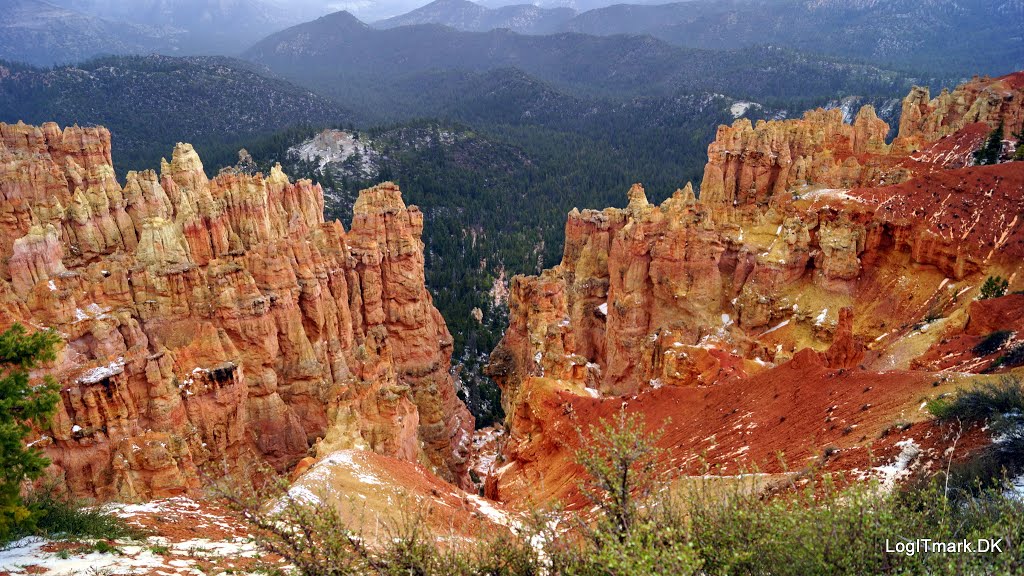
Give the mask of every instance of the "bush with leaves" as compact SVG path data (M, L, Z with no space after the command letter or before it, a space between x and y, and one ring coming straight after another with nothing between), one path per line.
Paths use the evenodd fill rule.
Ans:
M144 536L143 531L130 525L123 519L74 497L65 487L53 479L30 491L25 498L24 504L33 514L36 519L35 524L31 531L23 529L19 535L35 534L54 539L74 539L89 538L113 540L124 539L138 539Z
M1008 287L1008 280L1003 278L1000 276L989 276L983 284L980 291L979 300L982 300L1001 297L1006 294Z
M999 439L977 456L976 460L961 471L961 476L967 476L966 481L958 480L957 484L974 492L978 487L1003 484L1006 476L1024 472L1024 387L1018 377L1004 376L998 380L984 383L969 389L959 389L952 398L942 398L929 402L928 409L939 421L967 423L986 423L991 434Z
M620 540L625 541L634 524L639 518L642 503L649 498L657 482L656 465L660 451L655 445L657 438L648 434L641 420L621 410L615 419L609 419L589 428L589 439L580 432L581 444L586 447L577 454L577 461L584 469L587 476L580 486L581 493L602 513L600 528L617 536Z
M580 485L581 494L600 512L598 518L592 524L582 523L582 542L564 549L559 563L564 574L640 576L651 574L669 574L679 576L696 573L702 564L678 523L671 521L675 509L661 505L655 497L655 489L663 484L656 465L663 452L655 446L659 436L648 433L641 419L622 410L616 416L589 427L588 434L579 431L582 449L576 456L587 475Z
M30 334L18 323L0 335L0 429L0 541L6 540L13 533L30 529L38 515L22 501L21 490L23 481L39 479L49 462L38 449L24 446L24 440L31 430L31 424L45 424L53 413L59 398L55 382L48 376L41 382L32 382L29 372L40 364L55 359L54 348L59 339L53 331L43 331Z
M973 354L978 357L987 356L996 352L1009 340L1012 335L1011 331L1004 330L990 333L976 345L972 349Z

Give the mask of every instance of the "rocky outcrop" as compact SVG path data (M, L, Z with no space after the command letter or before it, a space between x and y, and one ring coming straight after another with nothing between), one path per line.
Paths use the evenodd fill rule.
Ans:
M904 129L932 147L915 154L883 142L889 128L866 107L849 126L838 111L811 111L798 120L751 123L745 120L721 127L710 149L699 200L689 185L658 205L650 204L641 185L631 187L626 209L572 210L566 224L566 243L561 263L537 276L517 276L510 282L510 326L491 358L488 373L501 385L509 435L502 451L503 464L486 483L491 496L516 500L530 497L540 477L552 497L566 497L573 469L572 430L615 408L643 413L651 426L688 431L670 449L684 448L693 461L696 447L726 435L738 435L735 453L712 457L720 465L755 447L745 425L731 422L733 396L757 396L757 403L774 404L796 389L822 403L806 421L807 429L841 438L869 419L860 413L849 415L842 428L835 422L833 395L853 395L853 391L836 387L836 378L859 384L857 393L869 394L875 382L894 382L894 371L920 367L925 356L941 359L942 367L977 372L983 365L955 360L974 345L955 338L966 317L981 316L968 305L987 275L999 274L1019 284L1024 248L1024 162L978 167L965 165L960 147L989 131L988 124L1015 125L1021 85L1019 75L995 82L1014 91L1001 94L1000 106L966 103L968 122L942 139L943 116L952 104L921 113L932 120L909 123ZM915 401L935 375L906 374L914 390L891 405ZM993 90L980 85L957 88L955 99L978 101ZM701 413L702 422L665 423L673 413ZM775 428L787 421L785 412L764 423ZM751 388L758 382L771 382L772 391ZM721 398L719 407L704 407L711 397ZM870 411L871 403L859 402L862 412Z
M995 79L978 78L957 87L952 91L944 88L936 98L931 98L928 87L914 87L903 102L898 136L893 147L904 154L923 149L928 144L954 134L972 123L983 123L994 129L1002 121L1006 135L1019 132L1024 124L1024 72L1018 72Z
M737 120L732 126L720 126L715 140L708 148L708 161L701 186L701 201L713 204L766 206L773 197L813 185L830 188L845 188L904 178L902 171L886 164L884 158L888 151L885 136L889 129L888 125L877 117L872 106L865 106L858 114L852 125L844 123L841 109L808 111L800 120L760 121L754 126L746 119Z
M203 470L261 459L284 471L306 456L357 447L428 465L449 481L466 484L472 417L457 398L448 372L452 340L423 283L422 213L403 204L398 188L388 183L360 194L351 231L323 219L323 191L308 181L291 182L278 166L265 176L225 171L211 181L193 147L180 143L159 171L130 172L122 189L110 163L109 134L102 128L0 125L0 191L5 209L0 218L1 289L4 321L56 329L64 340L55 369L62 384L62 401L51 430L42 430L38 441L75 493L106 500L163 497L201 486Z
M992 128L1002 122L1007 134L1016 133L1024 124L1024 73L1019 72L996 79L976 79L931 99L928 88L916 87L904 98L898 136L891 146L884 141L889 128L869 105L861 109L852 124L845 124L841 110L811 110L798 120L760 121L754 126L746 119L737 120L732 126L720 126L715 141L709 145L707 162L701 187L701 200L708 204L764 208L772 201L784 201L783 196L798 194L813 188L848 188L898 184L939 164L942 169L968 165L970 153ZM970 131L960 144L938 142L980 122L982 129Z

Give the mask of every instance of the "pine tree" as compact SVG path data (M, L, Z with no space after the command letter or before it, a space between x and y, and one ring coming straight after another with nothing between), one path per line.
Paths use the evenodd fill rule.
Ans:
M1005 295L1008 288L1008 280L998 276L989 276L984 283L980 291L979 299L984 300L984 299L997 298Z
M989 135L984 145L974 153L975 165L993 165L999 163L1000 158L1002 151L1002 143L1004 136L1004 128L1002 120L997 127Z
M30 382L29 371L43 362L55 359L55 345L59 339L53 331L46 331L29 334L20 324L15 324L0 336L0 423L0 541L6 539L15 527L31 526L35 519L32 511L21 500L21 485L24 480L39 478L49 462L36 448L26 447L24 442L32 423L43 424L52 415L59 398L56 384L48 375L42 383Z
M1015 152L1013 156L1013 161L1024 161L1024 128L1022 128L1021 131L1013 135L1017 142Z

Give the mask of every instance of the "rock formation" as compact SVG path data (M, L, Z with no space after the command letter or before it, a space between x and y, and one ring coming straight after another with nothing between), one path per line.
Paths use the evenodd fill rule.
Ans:
M754 126L746 119L737 120L732 126L720 126L715 141L709 145L708 158L701 187L701 199L703 203L763 208L780 194L798 194L810 188L848 188L900 183L927 169L929 164L941 162L944 168L965 166L963 162L954 166L948 165L955 155L948 144L940 141L978 123L982 127L969 132L971 138L962 143L965 150L973 151L990 130L1003 121L1007 135L1019 131L1024 123L1024 81L1020 72L996 79L974 80L929 100L929 88L915 87L904 100L898 136L891 146L883 141L890 127L878 118L870 105L861 109L852 125L845 124L840 110L811 110L798 120L760 121ZM933 144L942 148L942 154L923 152ZM735 214L749 214L749 210L736 210Z
M628 405L647 418L672 416L669 409L633 403L718 397L722 401L763 380L779 387L797 377L803 390L816 386L840 394L833 377L861 382L891 382L895 370L914 370L916 357L952 358L944 348L976 309L967 307L986 275L998 273L1019 285L1024 246L1024 162L977 167L964 164L962 146L975 145L994 125L1019 126L1024 90L1024 72L1000 79L976 81L929 102L917 88L906 98L899 140L892 147L883 141L889 127L866 106L849 126L838 111L810 111L802 119L751 124L745 119L720 128L710 150L699 201L688 184L658 206L650 205L640 184L630 189L626 209L572 210L566 224L566 242L561 263L537 276L516 276L510 284L510 327L491 357L488 373L501 385L510 434L503 451L504 465L487 481L491 495L513 501L532 496L528 487L543 481L553 484L546 496L564 498L571 483L573 434L565 430L608 411L603 404ZM710 423L701 433L714 439L721 418L706 407L678 408L679 414L703 413ZM930 372L904 373L911 388L936 379ZM698 433L690 421L669 425L668 432ZM981 364L965 362L941 366L976 373ZM808 419L806 434L833 433L835 425L820 430ZM871 418L853 413L849 431ZM690 456L698 448L683 445Z
M928 87L914 87L903 102L898 136L894 143L894 149L907 153L922 149L926 145L953 134L973 123L983 123L994 129L999 122L1003 122L1006 134L1019 132L1024 126L1024 76L1017 73L994 79L977 79L959 86L952 91L944 89L932 100Z
M284 472L304 457L347 448L362 448L427 465L448 480L466 485L472 417L456 397L449 369L452 340L423 283L422 213L403 204L398 187L386 183L360 194L351 231L323 219L323 191L306 180L291 182L278 166L265 176L225 171L211 181L193 147L180 143L159 171L131 172L120 187L111 164L109 133L103 128L0 125L0 194L5 209L0 217L0 320L59 331L63 340L56 368L63 400L50 430L42 430L38 441L75 494L103 499L139 499L177 494L200 486L203 470L261 459Z
M832 188L847 188L904 178L902 171L886 165L885 158L889 148L885 141L889 126L876 116L872 106L865 106L858 114L852 125L844 123L842 110L810 110L800 120L760 121L754 126L746 119L737 120L731 127L721 126L708 151L709 157L701 187L701 199L708 204L720 204L765 206L773 196L811 185Z

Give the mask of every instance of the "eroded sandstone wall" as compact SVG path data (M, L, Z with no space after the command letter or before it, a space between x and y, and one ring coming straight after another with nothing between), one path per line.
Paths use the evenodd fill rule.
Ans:
M862 107L852 124L845 124L839 109L807 111L801 119L757 122L754 126L748 119L739 119L730 126L720 126L715 139L708 147L708 158L700 190L702 201L707 204L730 205L739 209L728 214L732 218L750 215L750 209L763 209L781 196L797 194L814 187L844 189L898 184L927 169L932 162L948 163L964 156L1001 121L1007 136L1020 130L1024 122L1024 75L1017 73L994 79L976 79L930 99L927 87L914 87L903 101L898 137L890 146L884 140L890 126L877 117L872 106ZM939 146L941 154L912 156L973 124L983 126L962 143L959 152L949 145Z
M291 182L278 166L267 176L224 172L210 180L192 146L180 143L159 171L130 172L122 188L111 165L109 133L103 128L0 125L0 301L0 321L59 331L64 341L56 368L63 400L53 424L37 441L76 493L106 500L160 497L197 488L206 471L259 458L284 471L304 457L352 446L427 464L450 481L465 484L472 417L456 396L449 370L452 339L423 282L422 213L404 204L397 186L386 183L360 194L351 231L323 219L323 191L306 180Z
M964 307L963 293L977 289L987 272L1009 275L1019 270L1024 234L1024 162L987 167L963 167L963 155L997 123L1016 126L1024 93L1024 72L1010 77L960 87L901 128L901 139L918 139L925 154L913 154L883 142L889 128L866 106L852 125L844 124L839 111L813 111L797 120L751 124L744 119L720 130L711 146L699 201L688 184L659 206L650 205L641 186L632 187L626 209L575 210L568 215L563 262L537 276L516 276L510 285L510 327L492 356L488 371L500 384L512 434L504 453L508 461L528 460L539 437L529 415L537 390L567 390L596 397L629 396L664 386L700 387L741 379L786 362L806 347L824 353L831 366L858 367L864 358L862 339L880 351L893 335L911 333L914 324ZM908 96L904 106L920 106L917 89ZM959 126L948 137L932 126ZM974 110L949 117L950 108ZM877 362L881 351L863 361Z

